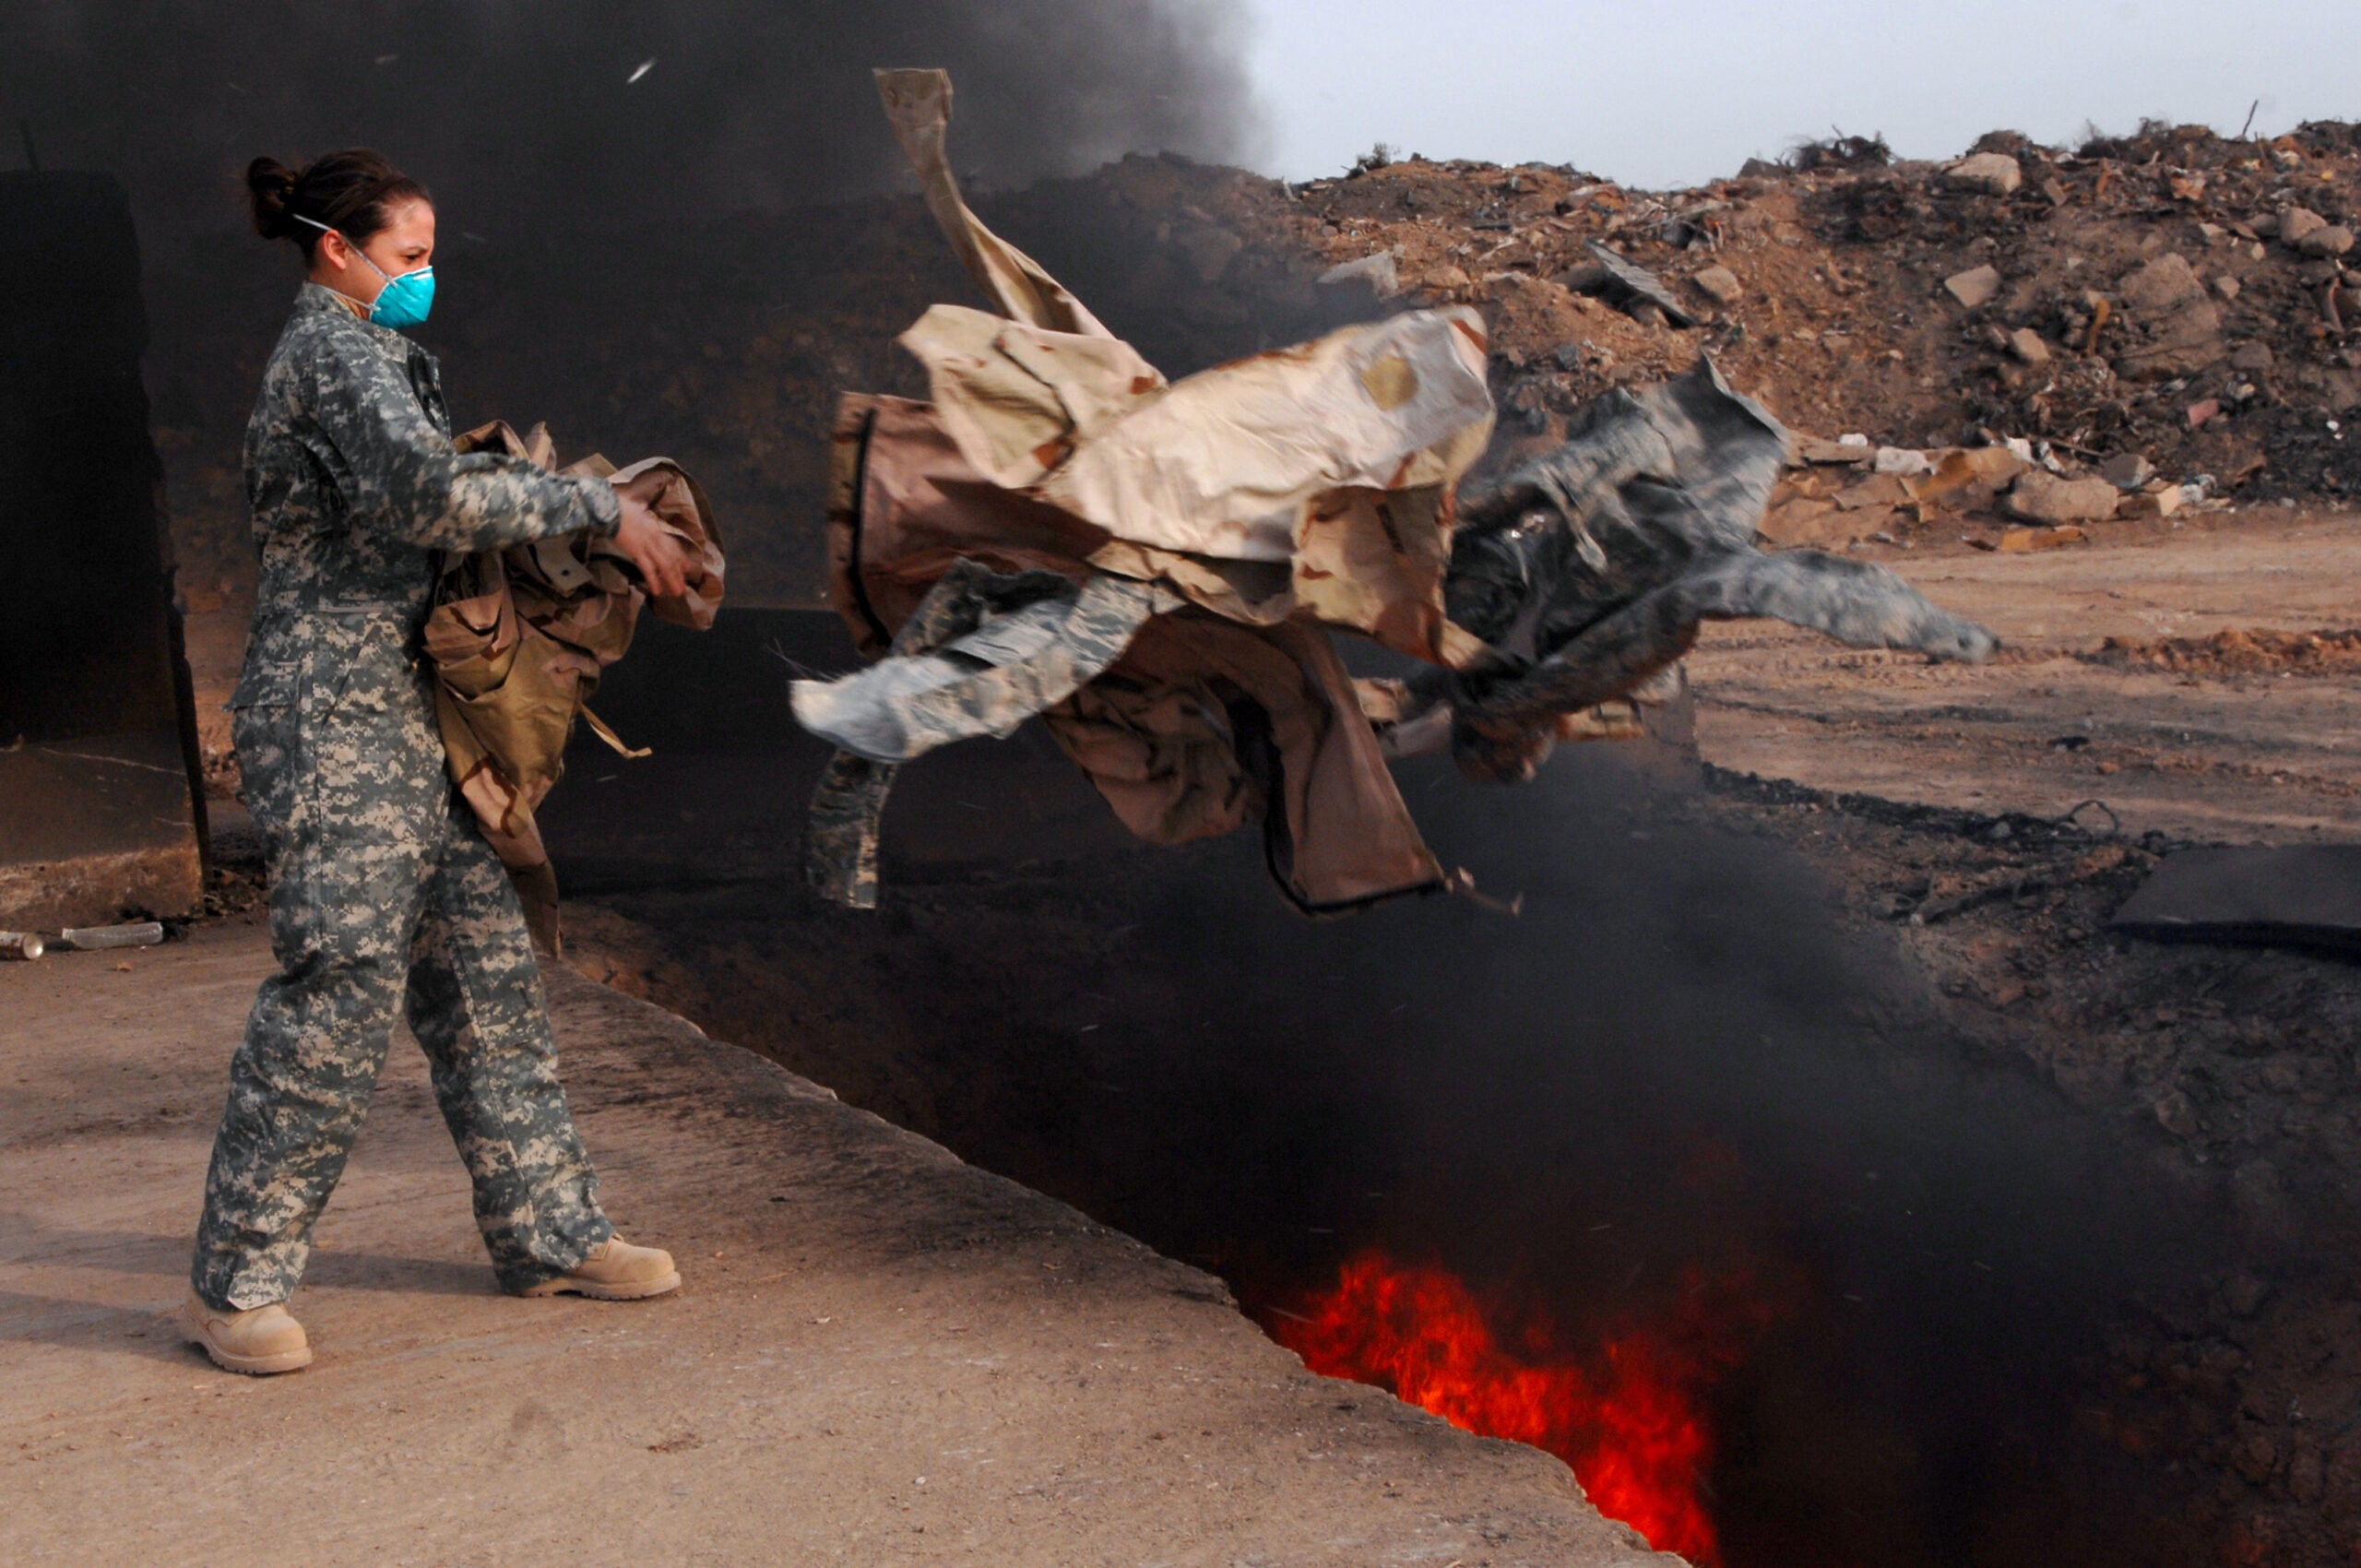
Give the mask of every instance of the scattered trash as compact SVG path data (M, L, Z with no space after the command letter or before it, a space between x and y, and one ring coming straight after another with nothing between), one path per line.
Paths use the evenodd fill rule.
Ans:
M2019 898L2086 881L2115 871L2131 861L2135 852L2130 846L2117 844L2098 847L2070 861L2034 867L2006 867L1964 879L1938 897L1931 897L1903 912L1912 925L1931 925L1969 910L1997 902ZM2014 837L2007 821L1996 823L1987 837L2003 842Z
M41 958L45 951L45 944L39 934L31 932L0 931L0 960L31 961Z
M60 951L92 951L147 946L160 944L166 935L160 922L144 921L101 927L65 929L60 932L56 945Z
M647 75L657 62L656 57L650 57L636 66L626 78L626 85L635 84Z

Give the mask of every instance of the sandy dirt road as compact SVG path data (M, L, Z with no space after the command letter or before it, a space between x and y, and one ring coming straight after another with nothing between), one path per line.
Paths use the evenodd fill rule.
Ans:
M679 1252L689 1284L676 1299L631 1304L514 1301L495 1293L469 1216L465 1178L433 1111L416 1048L399 1039L355 1161L320 1230L322 1248L297 1304L319 1351L311 1370L260 1382L217 1373L174 1331L195 1208L230 1050L267 955L259 926L226 921L158 950L57 957L0 970L0 1562L619 1563L756 1562L1598 1564L1658 1561L1588 1507L1565 1466L1536 1450L1472 1437L1370 1388L1313 1377L1232 1308L1220 1283L882 1121L663 1012L565 973L551 983L575 1102L621 1227Z
M1731 769L1912 802L2056 815L2091 798L2106 802L2130 833L2221 841L2288 841L2361 831L2361 675L2274 671L2189 674L2093 660L2105 639L2204 638L2233 630L2308 633L2361 625L2361 517L2264 510L2160 525L2106 525L2092 545L2020 555L1948 549L1875 552L1944 606L1984 621L2008 646L1989 666L1929 665L1918 657L1853 650L1766 622L1711 625L1690 664L1699 700L1698 739L1705 760Z

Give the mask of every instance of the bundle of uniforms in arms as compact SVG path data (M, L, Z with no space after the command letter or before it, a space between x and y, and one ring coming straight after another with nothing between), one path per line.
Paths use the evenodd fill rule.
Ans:
M577 713L605 742L625 756L639 756L587 708L604 670L627 652L643 602L661 620L700 631L711 627L723 597L726 563L717 525L702 487L670 457L650 457L619 469L596 453L558 471L599 480L651 508L687 559L687 587L682 596L649 599L627 554L609 537L583 531L492 551L445 555L424 631L424 648L434 671L437 717L452 777L517 888L535 941L554 953L561 945L556 878L533 813L563 773L564 754ZM493 422L456 438L458 451L497 451L554 469L554 442L541 424L522 437L505 422Z
M896 767L947 741L1009 733L1035 715L1140 838L1176 845L1260 821L1275 882L1304 911L1328 912L1447 884L1395 788L1387 759L1447 745L1475 778L1528 779L1559 741L1637 733L1637 704L1665 690L1704 619L1772 616L1856 644L1981 660L1998 646L1988 631L1940 611L1888 569L1809 551L1760 552L1755 532L1786 454L1787 434L1762 408L1731 390L1706 359L1680 381L1601 398L1576 416L1564 445L1465 497L1458 490L1492 434L1485 323L1473 308L1411 311L1169 382L1028 256L992 234L962 201L943 152L952 90L942 71L878 71L882 99L931 211L993 310L937 304L898 340L927 370L930 401L848 393L840 402L831 451L830 576L833 601L873 667L841 679L794 683L798 720L838 747L813 802L806 869L825 896L860 908L877 904L878 821ZM1409 681L1354 681L1330 637L1352 632L1425 666Z

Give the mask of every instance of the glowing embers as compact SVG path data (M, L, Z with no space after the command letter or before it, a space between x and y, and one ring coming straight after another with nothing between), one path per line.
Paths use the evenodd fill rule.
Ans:
M1786 1313L1774 1297L1755 1294L1749 1276L1715 1282L1692 1272L1664 1323L1616 1332L1586 1350L1571 1345L1546 1313L1488 1308L1457 1276L1438 1267L1407 1267L1370 1250L1346 1263L1335 1288L1307 1302L1301 1314L1277 1313L1271 1332L1317 1372L1381 1385L1466 1430L1536 1445L1565 1458L1598 1510L1640 1530L1655 1549L1679 1553L1703 1567L1718 1562L1718 1541L1708 1501L1714 1435L1704 1408L1711 1388L1738 1364L1762 1327Z

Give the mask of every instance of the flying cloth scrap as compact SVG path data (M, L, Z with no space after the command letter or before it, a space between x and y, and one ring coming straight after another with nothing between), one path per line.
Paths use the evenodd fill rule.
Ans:
M1476 777L1527 778L1558 740L1632 731L1631 702L1689 650L1702 620L1769 615L1854 643L1977 660L1997 646L1988 632L1940 612L1889 570L1802 550L1764 556L1753 540L1787 443L1781 426L1704 362L1682 380L1592 404L1564 445L1476 496L1456 493L1493 428L1482 319L1468 307L1408 313L1169 382L1034 262L988 231L962 202L943 153L951 88L941 71L879 71L881 96L933 214L996 311L934 305L899 340L928 372L930 401L847 394L831 442L831 598L873 667L838 680L794 683L798 720L841 748L815 794L806 862L814 885L838 902L875 907L877 823L895 767L948 741L1007 733L1036 714L1137 836L1174 845L1261 822L1273 877L1299 908L1323 913L1444 884L1385 766L1415 736L1444 741ZM1329 632L1351 631L1433 667L1406 689L1352 681Z

